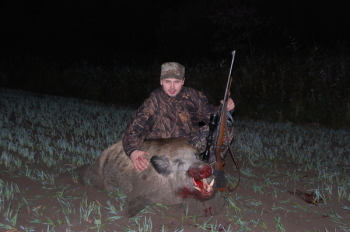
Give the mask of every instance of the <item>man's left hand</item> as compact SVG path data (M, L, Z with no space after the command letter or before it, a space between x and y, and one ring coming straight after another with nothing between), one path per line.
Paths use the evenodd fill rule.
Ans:
M232 99L230 97L227 102L227 110L229 111L233 111L235 107L235 105ZM223 100L221 100L221 104L223 104Z

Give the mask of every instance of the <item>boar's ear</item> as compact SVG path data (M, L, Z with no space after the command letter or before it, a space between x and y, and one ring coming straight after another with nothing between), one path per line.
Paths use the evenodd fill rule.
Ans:
M168 176L171 172L170 162L169 159L165 156L153 156L150 160L150 161L155 169L158 173L163 175L164 176Z

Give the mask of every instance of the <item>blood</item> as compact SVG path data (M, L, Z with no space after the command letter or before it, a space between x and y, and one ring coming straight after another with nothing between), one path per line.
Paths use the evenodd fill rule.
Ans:
M213 216L212 212L211 211L212 208L210 207L205 209L204 210L205 216Z
M211 176L212 174L212 168L208 165L206 165L199 168L193 168L187 171L188 176L189 176L195 179L196 180L207 178Z
M193 191L186 187L184 187L180 189L179 190L177 193L178 196L182 198L191 198L202 201L205 200L199 193L200 192L196 190L194 191Z
M196 181L197 187L202 188L203 188L203 182L200 180L198 180L194 179L195 183Z

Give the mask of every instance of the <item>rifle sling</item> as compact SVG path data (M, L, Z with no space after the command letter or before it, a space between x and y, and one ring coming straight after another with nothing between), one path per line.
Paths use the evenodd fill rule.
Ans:
M232 149L231 144L233 140L233 139L229 142L228 147L228 149L226 153L229 152L232 159L236 167L238 175L238 181L236 185L233 189L230 189L231 192L235 190L238 186L240 182L240 167L238 163L234 157ZM225 128L225 132L226 138L229 138L227 126ZM231 115L229 115L231 116L229 117L233 119ZM226 154L224 157L225 158Z

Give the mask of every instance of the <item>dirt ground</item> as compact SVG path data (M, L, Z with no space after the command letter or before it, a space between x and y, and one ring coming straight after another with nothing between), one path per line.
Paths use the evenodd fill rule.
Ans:
M294 232L315 231L350 231L350 219L349 208L343 207L350 203L335 199L331 196L327 199L322 199L318 202L312 202L312 192L307 190L311 187L302 180L295 181L282 185L276 184L261 188L252 187L251 183L261 183L265 180L261 177L271 174L269 180L272 183L279 181L282 177L278 175L278 170L273 171L251 166L241 160L242 168L248 169L256 175L252 176L241 174L241 182L237 189L231 192L227 191L219 194L224 196L229 200L227 208L219 215L204 217L195 217L184 214L184 209L177 207L168 207L160 205L154 205L149 207L134 218L130 219L124 216L120 206L122 201L118 200L116 196L90 186L85 186L76 181L70 173L55 173L54 186L44 182L34 181L26 177L16 176L16 171L9 171L1 164L0 179L4 182L14 182L19 186L20 192L15 194L16 201L12 201L12 210L18 209L17 221L15 227L7 228L2 227L2 231L258 231L290 231ZM86 198L88 202L100 206L100 211L93 211L86 220L82 219L81 207L83 198ZM226 167L226 174L237 180L237 173L232 162L228 157ZM0 223L4 225L9 224L4 215L8 211L10 202L5 201L5 206L0 213ZM113 213L108 206L107 202L113 203L117 213ZM30 167L49 171L39 165ZM304 173L305 178L313 173ZM281 168L285 168L282 164Z

